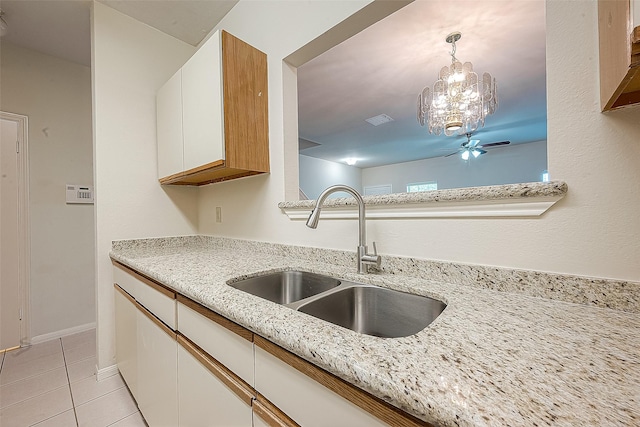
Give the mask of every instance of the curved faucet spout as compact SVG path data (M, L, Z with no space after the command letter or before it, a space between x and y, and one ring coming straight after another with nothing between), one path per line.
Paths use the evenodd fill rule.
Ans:
M330 194L341 191L349 193L355 198L358 204L359 216L358 214L359 222L359 245L366 246L365 206L364 202L360 194L354 188L344 185L334 185L324 190L317 199L316 204L312 212L307 221L306 225L311 228L317 228L323 203Z
M355 198L358 205L359 238L358 253L358 273L366 273L368 265L380 266L380 258L375 251L375 242L374 245L374 254L372 255L367 253L366 238L365 207L364 201L361 195L353 188L345 185L334 185L324 190L317 199L315 206L310 215L306 223L307 226L314 229L317 228L323 203L329 195L335 192L341 191L349 193Z

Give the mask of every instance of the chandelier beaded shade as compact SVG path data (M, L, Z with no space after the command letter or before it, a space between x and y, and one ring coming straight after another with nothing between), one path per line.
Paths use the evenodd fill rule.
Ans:
M488 73L484 72L481 82L473 69L473 65L469 62L462 63L455 57L456 43L461 37L461 32L454 32L447 36L446 41L452 44L451 65L443 67L432 89L428 86L418 95L417 118L421 126L428 126L429 133L439 135L443 132L446 136L461 135L473 132L479 127L483 127L486 116L494 113L497 107L496 80Z

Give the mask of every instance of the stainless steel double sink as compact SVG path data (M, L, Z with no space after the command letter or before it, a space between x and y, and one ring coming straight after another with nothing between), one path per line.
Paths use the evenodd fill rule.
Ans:
M282 271L228 283L232 287L359 333L386 338L397 338L416 334L425 328L439 316L447 305L442 302L428 297L416 295L370 285L356 283L304 271Z

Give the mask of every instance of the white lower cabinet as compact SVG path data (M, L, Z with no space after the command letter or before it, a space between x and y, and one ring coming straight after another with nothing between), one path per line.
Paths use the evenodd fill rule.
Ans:
M269 424L268 424L263 420L257 414L253 413L253 427L270 427Z
M255 345L255 386L258 391L301 426L308 427L344 426L355 427L360 426L365 427L384 426L389 426L368 412L345 399L299 371L278 359L259 347Z
M136 401L141 412L150 427L163 426L178 426L177 379L177 345L174 334L173 338L167 327L159 325L151 319L149 314L139 310L137 314L138 362L138 380Z
M125 292L120 288L116 287L115 297L115 313L116 343L116 359L119 371L124 379L133 395L137 396L137 336L136 319L138 310L132 297Z
M252 427L252 415L251 400L242 399L237 395L225 384L182 346L178 347L178 388L179 410L179 426L198 427Z

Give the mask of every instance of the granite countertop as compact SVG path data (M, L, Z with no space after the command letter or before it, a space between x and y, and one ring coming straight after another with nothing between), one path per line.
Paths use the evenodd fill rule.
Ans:
M256 243L194 236L186 239L177 238L114 242L112 258L166 285L324 369L426 421L445 426L640 426L640 318L634 313L546 299L446 282L418 274L411 276L384 273L357 275L353 264L334 259L334 253L319 250L270 252ZM448 308L429 326L414 336L388 339L362 335L232 288L225 283L265 272L298 269L331 275L347 280L373 284L437 298L445 302Z

